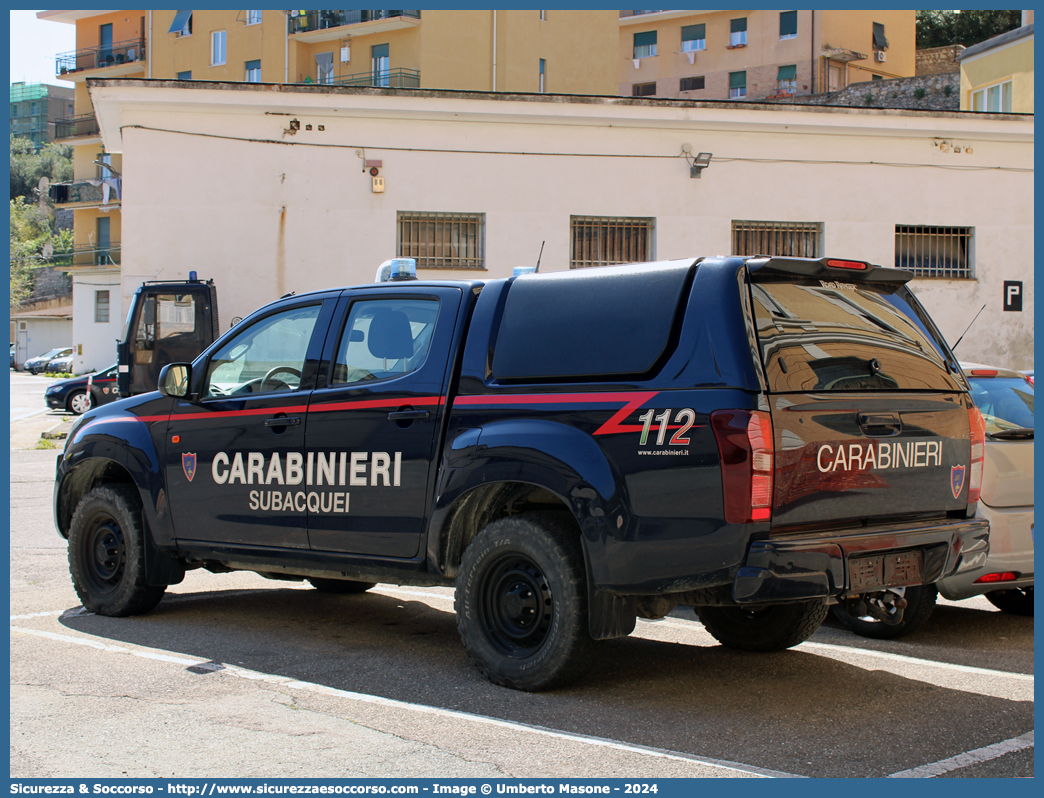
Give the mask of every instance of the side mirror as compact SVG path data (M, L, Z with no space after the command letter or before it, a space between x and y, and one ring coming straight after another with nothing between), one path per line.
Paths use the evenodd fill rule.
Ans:
M164 396L176 398L183 398L188 395L191 375L191 365L187 363L173 363L166 365L161 369L158 380L158 390Z

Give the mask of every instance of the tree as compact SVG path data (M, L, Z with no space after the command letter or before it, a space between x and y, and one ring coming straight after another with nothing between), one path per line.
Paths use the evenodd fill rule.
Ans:
M71 180L73 176L72 147L54 142L47 144L36 152L30 139L12 136L10 138L10 198L26 197L29 202L35 202L37 198L35 192L41 177L47 176L52 183Z
M958 44L968 47L1021 26L1021 10L918 10L917 15L916 48L921 49Z
M24 196L10 200L10 306L14 307L28 298L32 290L34 271L37 267L53 264L53 257L72 252L73 234L71 230L54 231L47 210L38 204L26 202ZM49 243L51 252L44 254Z

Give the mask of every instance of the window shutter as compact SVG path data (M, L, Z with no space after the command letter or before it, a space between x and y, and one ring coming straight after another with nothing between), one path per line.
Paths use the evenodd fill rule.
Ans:
M697 24L695 25L683 26L681 30L681 38L683 42L688 41L701 40L706 38L705 32L706 24Z
M648 31L650 32L636 33L634 35L634 47L648 46L657 44L657 31Z
M873 47L876 49L884 50L888 48L888 42L885 36L885 28L884 24L874 22L873 25Z
M178 10L171 26L168 31L168 33L180 33L187 27L189 19L192 14L192 10Z
M796 80L796 65L789 65L787 66L780 66L778 70L777 80L781 81Z
M780 13L780 36L793 36L797 34L797 11L785 11Z
M729 75L729 89L742 88L746 86L746 71L741 71L739 72L731 72Z
M734 33L747 31L747 18L731 19L731 32Z

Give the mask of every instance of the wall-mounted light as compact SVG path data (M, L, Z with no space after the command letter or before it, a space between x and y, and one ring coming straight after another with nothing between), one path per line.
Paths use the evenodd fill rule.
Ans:
M690 164L690 178L700 178L703 169L709 166L712 158L712 153L706 152L700 152Z

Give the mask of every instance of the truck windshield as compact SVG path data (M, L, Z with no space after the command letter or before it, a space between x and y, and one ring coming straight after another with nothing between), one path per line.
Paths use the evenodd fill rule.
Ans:
M757 332L770 389L777 392L923 390L962 391L948 365L942 344L933 337L905 290L885 284L839 282L800 278L792 280L755 281L751 286Z

